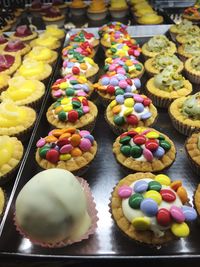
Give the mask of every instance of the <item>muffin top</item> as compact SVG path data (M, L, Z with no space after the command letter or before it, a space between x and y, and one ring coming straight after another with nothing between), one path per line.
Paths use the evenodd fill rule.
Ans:
M168 48L170 46L170 42L166 36L162 35L157 35L153 37L146 43L146 49L151 52L164 52L166 48Z
M153 58L152 64L154 67L160 71L164 69L168 66L172 66L175 71L178 69L181 63L180 59L175 55L173 53L173 55L166 53L162 53L157 55Z
M200 54L200 43L199 39L192 39L188 40L185 44L184 42L183 47L184 52L190 54L194 56L199 56Z
M196 28L198 27L194 25L193 25L191 21L184 19L178 24L173 25L170 27L170 31L171 30L177 33L182 33L189 32L191 29L192 31Z

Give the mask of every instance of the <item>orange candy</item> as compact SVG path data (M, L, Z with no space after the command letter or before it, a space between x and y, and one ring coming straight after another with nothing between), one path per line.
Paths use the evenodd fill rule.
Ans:
M52 135L54 135L56 137L58 137L62 135L64 132L65 134L66 129L54 129L53 131L52 129L52 133L51 131Z
M71 133L72 134L76 132L76 128L72 127L70 127L66 129L66 131L67 133Z
M59 106L55 108L55 113L57 114L63 110L62 106Z
M183 186L182 185L182 182L179 180L175 180L177 181L173 181L170 186L174 191L177 191L179 187Z
M78 134L73 134L70 141L72 146L74 147L79 145L81 140L81 136Z
M72 157L77 157L82 155L82 151L77 147L76 147L72 149L71 152Z
M59 138L59 140L63 138L67 138L71 137L71 133L63 133Z
M87 70L88 66L87 68L87 64L83 63L82 64L81 62L80 67L82 70Z
M184 205L188 200L188 197L186 189L182 186L178 188L177 193L177 194L181 200Z
M52 135L48 135L50 136L45 137L45 141L49 143L56 142L57 140L58 139L54 136Z
M121 110L121 107L122 106L119 105L115 106L112 110L112 111L114 114L118 114Z

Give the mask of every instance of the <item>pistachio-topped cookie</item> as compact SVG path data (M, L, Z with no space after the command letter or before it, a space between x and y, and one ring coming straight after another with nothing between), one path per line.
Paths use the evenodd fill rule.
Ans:
M186 76L191 82L196 84L200 84L200 56L196 56L191 58L190 57L187 61L186 59L185 66L185 70Z

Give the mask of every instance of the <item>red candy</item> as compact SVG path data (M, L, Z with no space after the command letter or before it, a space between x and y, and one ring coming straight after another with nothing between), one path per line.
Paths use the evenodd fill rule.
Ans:
M63 139L59 139L59 141L57 143L58 146L61 147L65 145L70 143L71 142L67 139L69 138L61 138Z
M115 92L115 87L111 85L107 86L107 92L110 94L114 94Z
M72 101L75 101L80 102L79 98L74 97L73 96Z
M83 106L88 106L88 100L87 99L83 99L82 102Z
M155 151L159 146L159 145L156 140L152 139L150 140L148 140L145 145L145 147L151 151Z
M171 222L171 217L170 212L166 209L164 208L160 208L162 209L159 209L156 218L157 216L157 221L159 225L164 226L164 227L169 225Z
M132 130L128 132L127 135L133 137L138 134L136 131Z
M75 75L79 74L80 73L80 69L77 67L73 67L72 69L72 73Z
M133 49L129 49L128 52L129 55L134 55L134 50Z
M57 163L59 160L59 152L55 149L49 149L51 150L47 151L46 156L46 160L52 163Z
M120 138L122 138L128 135L126 134L128 133L122 133L120 136Z
M160 192L161 195L163 200L167 202L171 202L175 201L176 197L175 193L173 191L166 189L161 189Z
M72 111L69 111L68 116L68 121L71 122L76 122L74 121L78 120L78 112L74 110L70 110Z
M143 105L145 106L149 106L151 104L151 100L149 98L145 98L143 101Z
M127 80L126 78L126 82L130 85L132 85L132 81L129 77Z
M145 144L146 140L145 136L141 135L136 135L135 137L134 135L133 141L135 144L140 145Z
M127 116L127 123L131 125L137 125L138 123L138 118L134 115L131 115Z

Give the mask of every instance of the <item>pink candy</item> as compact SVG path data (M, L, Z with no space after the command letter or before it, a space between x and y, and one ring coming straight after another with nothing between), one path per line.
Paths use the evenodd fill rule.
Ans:
M63 146L62 146L60 150L60 153L63 154L69 153L72 149L73 148L71 144L67 144Z
M122 75L126 74L126 73L125 69L121 68L118 68L117 71L118 74L124 74Z
M58 97L62 96L62 91L60 90L56 90L58 91L53 92L53 96Z
M82 130L78 133L82 136L80 137L84 137L86 135L90 135L90 132L86 130Z
M89 139L82 139L79 145L79 146L82 151L89 151L92 145Z
M83 106L83 111L84 113L88 113L90 109L89 110L89 106Z
M44 138L40 138L37 142L36 146L39 147L43 147L46 143L45 139Z
M63 67L66 68L67 66L67 61L64 61L63 63Z
M119 80L119 86L120 88L125 89L127 86L128 85L126 81L125 80L121 80L120 82Z
M86 96L87 94L83 91L79 91L78 93L77 91L77 96Z
M109 66L109 71L114 71L116 67L116 65L112 64Z
M135 50L134 53L135 56L139 56L140 54L141 53L137 50Z
M132 188L126 185L121 186L118 190L118 193L119 197L123 198L127 198L131 196L132 194L132 190L133 192Z
M147 161L151 162L152 160L153 162L153 155L151 151L145 148L143 148L143 155Z
M185 218L185 215L184 215L182 210L180 210L182 209L176 206L172 206L170 209L170 213L172 217L176 222L180 223L184 222Z

